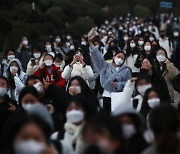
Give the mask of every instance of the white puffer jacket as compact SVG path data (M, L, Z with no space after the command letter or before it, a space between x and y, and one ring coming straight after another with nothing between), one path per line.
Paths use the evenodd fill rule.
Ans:
M62 73L62 78L66 79L67 81L70 77L71 78L75 76L80 76L89 84L88 80L94 77L93 71L91 67L87 65L86 65L84 68L82 64L79 64L75 63L72 68L68 65L65 67L63 72Z
M15 90L11 89L10 90L10 94L9 94L11 98L16 100L17 101L18 101L19 95L20 92L25 85L25 84L27 77L26 73L24 73L22 67L21 63L18 59L14 59L10 61L8 66L6 74L3 76L8 77L9 75L9 68L13 62L16 62L20 69L20 74L16 74L16 76L14 76L15 88Z

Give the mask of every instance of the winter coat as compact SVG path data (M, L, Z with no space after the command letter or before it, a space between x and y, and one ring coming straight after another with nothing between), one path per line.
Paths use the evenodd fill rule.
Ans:
M179 74L174 78L173 82L173 86L176 91L180 93L180 74Z
M66 83L66 81L63 77L62 79L61 72L59 72L59 68L54 65L52 65L52 67L48 70L46 66L44 69L39 68L39 69L35 71L34 75L35 75L41 78L44 78L46 82L50 83L51 84L57 85L59 87L64 87Z
M102 54L98 51L97 47L94 46L90 48L91 52L91 55L93 60L99 71L100 75L100 80L102 87L106 90L110 92L122 92L126 83L131 77L131 69L126 66L121 66L117 72L116 69L113 64L107 63L102 56ZM115 79L118 82L116 87L113 87L112 83Z
M55 108L55 112L58 112L62 114L63 116L65 113L65 111L67 107L67 105L71 98L71 95L63 89L55 85L49 85L45 92L45 96L42 98L40 98L40 102L47 104L48 103L52 103L52 104Z
M166 82L169 92L169 93L171 97L171 100L173 103L174 99L174 89L172 84L173 80L179 73L179 71L174 67L173 63L167 62L169 63L166 63L165 71L164 71L162 75Z
M86 65L84 68L82 64L77 64L75 63L72 68L68 65L65 67L63 72L62 73L62 77L67 80L70 78L74 77L75 76L80 76L89 84L88 80L94 77L93 71L91 67L91 66Z
M134 65L137 59L138 55L136 53L135 55L131 55L126 58L126 66L130 67L132 69L132 73L136 73L140 71L140 69L136 67L134 66L136 65Z
M27 65L26 74L29 76L33 74L39 67L39 64L36 63L36 64L32 66L32 59L30 59ZM37 60L39 61L38 58Z
M159 38L159 45L164 48L167 52L168 58L171 59L172 52L173 46L172 48L172 43L168 38L164 38L166 39Z
M8 110L9 106L9 103L13 105L17 106L17 102L9 97L10 96L6 95L4 97L4 101L0 103L0 118L1 116L0 121L0 137L1 139L2 130L4 125L8 118L12 116L13 115L13 111Z
M28 62L29 62L30 58L32 58L32 49L30 48L23 48L20 50L18 49L15 54L18 60L19 59L21 61L22 65L23 71L26 71Z
M8 63L6 59L4 59L1 64L0 67L0 74L3 75L6 73L9 63L9 61Z
M10 96L11 98L16 100L17 102L18 100L19 94L22 89L25 85L25 84L27 77L26 73L23 72L23 69L21 63L18 59L14 59L10 61L8 66L6 74L3 75L9 79L9 71L8 71L10 67L13 62L16 62L20 69L20 74L16 74L13 78L13 79L15 83L15 89L12 89L11 87L10 92Z
M149 77L153 86L156 88L157 88L158 92L159 92L160 96L161 97L163 102L165 102L170 103L171 99L169 94L168 87L165 80L160 73L160 72L157 71L159 70L153 70L153 74L152 75L148 75L148 72L146 70L142 69L141 68L140 74L141 74L145 75Z
M75 154L83 154L84 146L85 145L83 140L82 131L84 124L84 123L81 124L77 126L69 122L66 122L64 126L65 130L65 131L63 135L63 139L60 139L62 144L63 143L69 144L69 148L68 148L70 152L70 149L73 149L73 145L75 145L75 146L74 150L73 150ZM58 132L55 132L51 137L51 139L56 140L58 139Z

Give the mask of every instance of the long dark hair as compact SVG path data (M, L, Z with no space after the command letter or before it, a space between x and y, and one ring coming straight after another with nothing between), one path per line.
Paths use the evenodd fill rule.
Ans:
M92 94L92 91L91 90L84 79L82 77L78 76L76 76L72 77L69 81L68 86L67 84L67 89L69 89L70 85L73 80L77 80L79 82L81 89L81 93L85 95L86 96L88 96Z
M128 40L126 53L126 57L128 57L132 54L133 55L138 54L137 46L136 42L135 45L136 43L136 47L132 48L130 46L130 42L133 40L134 40L134 42L136 41L134 39L130 39L131 40Z
M10 87L11 89L15 89L16 88L15 84L14 77L11 73L10 70L10 66L13 64L11 63L12 64L8 67L7 72L7 78L9 82ZM21 72L21 71L19 66L17 62L15 61L13 61L14 64L14 62L17 64L18 70L17 72L19 76Z
M178 149L178 137L177 133L179 128L180 123L179 118L177 111L173 106L169 105L162 105L151 111L149 119L150 119L150 126L154 132L155 138L156 147L159 154L175 154L177 149Z
M19 111L15 113L6 123L3 130L1 144L3 148L4 151L9 151L10 153L14 153L13 150L13 143L16 136L21 130L23 127L29 123L32 123L36 125L43 133L46 139L47 144L49 142L49 138L52 132L52 131L49 125L43 119L38 116L34 115L29 115L24 111Z
M116 52L119 51L117 44L115 41L111 41L109 44L109 45L107 52L104 56L104 59L107 60L112 59L114 55L113 55L112 51L115 50ZM110 45L112 43L116 44L113 46Z
M154 91L155 92L156 92L161 102L161 100L162 100L160 95L157 89L155 88L150 88L148 89L147 89L144 95L144 96L141 109L140 111L145 118L145 120L147 116L151 110L151 109L148 104L148 99L150 92Z

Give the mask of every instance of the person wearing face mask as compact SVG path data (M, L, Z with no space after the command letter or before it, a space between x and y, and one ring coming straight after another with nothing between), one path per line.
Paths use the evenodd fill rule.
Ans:
M43 106L45 106L48 110L48 111L51 115L51 117L54 123L54 130L57 130L62 129L63 122L61 118L61 114L58 113L55 108L54 104L47 100L45 102L45 100L41 102L39 102L40 100L40 95L36 89L35 87L37 86L27 86L23 88L20 93L19 97L19 101L18 101L20 108L21 109L27 111L31 110L32 107L36 107L34 106L38 104L43 104Z
M97 114L97 107L99 106L99 102L97 98L84 80L80 77L78 76L74 76L76 77L72 77L69 81L68 85L67 85L66 89L69 93L70 94L73 96L74 95L81 94L86 98L86 102L89 106L89 111L88 115L93 116Z
M160 95L162 98L164 102L170 103L171 101L168 89L168 87L165 80L162 75L159 71L155 63L151 57L149 57L145 58L142 62L142 64L140 74L145 75L147 75L150 79L153 86L159 91Z
M80 76L89 84L88 80L94 77L94 74L92 69L91 66L87 65L87 64L84 58L84 55L80 52L82 52L79 48L79 50L73 57L73 59L71 63L65 67L63 72L62 73L62 77L67 80L75 76Z
M1 116L0 121L0 137L1 139L2 131L3 127L8 118L12 116L14 112L15 110L16 112L17 102L15 100L11 99L8 95L9 84L7 78L6 78L2 76L0 76L0 118Z
M122 49L124 50L122 51L126 50L128 41L129 39L129 34L127 33L125 34L124 34L122 43L120 44L123 45L119 47Z
M174 79L179 73L178 69L176 69L176 67L168 60L166 51L164 50L166 49L160 48L157 52L156 57L157 61L157 65L162 75L165 80L168 87L168 90L171 97L171 102L174 102L174 89L172 83L172 82Z
M53 52L53 48L52 47L51 42L47 41L45 45L45 49L46 53L48 53Z
M158 91L156 90L158 89L153 88L149 88L145 93L143 99L142 106L140 111L146 120L148 121L150 112L151 112L151 110L164 103L162 100L162 99Z
M5 75L5 74L7 70L7 68L9 64L10 60L14 59L15 58L15 54L13 50L8 50L6 53L6 59L3 59L1 64L0 67L0 71L1 75Z
M176 67L180 70L180 62L178 58L180 55L180 32L178 28L174 28L172 33L173 33L171 38L173 47L172 61Z
M8 120L4 128L3 133L3 138L2 136L3 141L3 143L1 139L2 149L2 153L17 154L57 154L58 152L55 145L53 147L53 142L50 142L49 140L52 130L52 128L49 122L35 112L35 113L18 112ZM51 117L47 114L45 115L47 119Z
M118 47L115 41L111 41L109 44L106 54L105 53L104 58L106 61L111 63L114 55L118 49Z
M139 68L141 67L141 64L144 58L149 57L155 58L153 55L152 51L151 53L152 49L151 44L149 41L145 41L147 42L144 42L143 48L141 52L140 51L136 60L135 65L138 69Z
M60 140L60 142L68 144L72 147L74 147L74 153L77 154L83 154L84 144L83 138L82 135L82 130L84 126L88 109L84 101L85 101L84 98L78 95L74 96L73 96L72 100L67 104L66 115L66 120L67 120L64 126L64 133L63 133L60 131L53 134L52 133L51 139L56 140Z
M143 37L139 37L137 44L137 49L139 53L143 51L144 42L144 38Z
M71 98L71 95L64 90L65 89L59 88L59 87L55 85L51 85L44 81L40 78L36 76L32 75L33 76L29 76L26 81L26 86L33 86L38 92L39 98L38 96L38 101L41 102L47 106L49 112L52 113L54 112L55 115L57 113L61 114L61 115L62 119L59 123L60 125L62 120L62 122L64 121L64 119L65 112L67 101L68 103Z
M137 59L138 55L138 51L134 40L130 40L128 43L127 49L126 52L126 66L130 67L132 71L132 76L135 77L136 77L138 73L140 70L139 68L135 67L135 65L134 65Z
M144 149L148 147L148 144L144 138L143 135L145 128L145 123L143 118L141 114L139 113L129 105L124 103L123 104L119 104L119 105L114 111L112 114L112 116L118 119L118 123L122 128L122 134L125 140L125 154L137 154L141 153Z
M57 35L54 41L54 45L55 51L60 45L61 47L61 37L58 35Z
M25 37L22 37L22 41L19 46L19 47L16 52L15 54L17 59L19 59L21 61L22 65L23 71L26 71L28 62L29 62L30 58L32 58L32 49L28 42L28 41L27 37L23 36Z
M66 57L66 56L70 50L72 50L73 45L71 41L72 40L67 39L66 41L68 42L64 43L64 42L59 35L57 35L54 42L54 47L56 54L61 54L63 57L64 60Z
M137 96L136 94L133 98L132 97L130 102L132 107L138 112L141 110L142 106L143 98L146 91L148 89L152 87L152 82L151 84L150 78L144 75L139 75L135 83L135 85L131 84L129 85L129 89L132 89L128 91L128 95L129 93L133 93L129 91L134 90L135 87L137 91Z
M12 59L9 63L9 65L7 69L7 71L5 75L8 78L10 87L9 92L10 92L10 96L11 98L16 100L17 102L19 95L19 94L22 88L23 88L26 81L27 77L26 73L23 72L23 69L21 63L18 59Z
M42 48L40 46L36 46L35 48L34 46L33 56L34 57L30 59L28 63L26 73L28 76L33 74L39 67L40 66L39 63L41 60L42 52Z
M85 151L84 149L84 154L108 154L125 154L124 151L124 141L121 128L120 125L117 125L118 121L117 119L111 116L104 115L100 115L96 117L95 117L87 122L84 127L83 130L83 137L86 144Z
M55 56L53 52L50 53L45 55L44 58L44 63L39 69L34 72L34 76L35 75L44 79L47 83L56 85L60 87L64 87L66 82L66 80L61 76L61 72L57 71L60 69L53 64L54 62L54 56Z
M173 52L173 48L172 43L168 37L166 37L166 32L162 30L163 31L160 31L159 45L167 51L168 58L171 59L172 54Z
M179 124L180 124L179 120L179 116L177 110L172 106L168 105L164 105L158 107L153 110L152 111L150 115L150 127L154 133L155 139L154 143L142 152L142 154L156 154L154 153L163 154L179 154L180 152L180 147L179 134L178 136L179 130Z
M65 66L65 62L61 54L56 54L55 56L54 65L57 67L59 67L59 71L62 72L63 71Z
M92 58L98 69L100 73L100 78L101 84L104 89L103 98L103 105L104 109L106 112L110 112L111 110L111 93L114 92L122 92L126 83L131 77L131 72L130 68L127 67L123 65L123 64L125 60L125 54L122 52L116 51L116 52L113 58L113 63L111 64L106 62L102 55L98 50L92 43L92 41L91 41L93 37L90 37L89 40L91 54Z
M156 41L156 39L154 35L152 33L149 37L149 41L151 42Z

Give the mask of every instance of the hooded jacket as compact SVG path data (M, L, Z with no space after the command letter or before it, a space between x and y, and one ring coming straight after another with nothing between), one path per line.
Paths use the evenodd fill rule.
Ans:
M116 68L112 65L114 64L107 63L100 52L97 47L94 46L90 48L92 58L99 71L100 75L100 80L101 84L104 89L110 92L122 92L126 83L131 77L131 69L129 67L122 65L118 71L116 71ZM113 87L112 83L115 79L118 82L116 87Z
M36 72L35 70L34 76L35 75L37 76L45 79L45 81L51 84L57 85L59 87L64 87L66 83L66 80L63 78L62 78L61 74L58 70L60 69L54 65L52 65L52 67L50 71L45 67L44 69L39 68Z
M4 59L1 64L0 67L1 76L2 75L4 75L6 73L8 65L9 64L6 59Z
M14 59L10 61L8 66L7 69L6 74L4 76L8 78L9 76L9 71L10 67L13 62L16 62L17 66L18 65L20 73L15 75L14 78L15 85L15 89L10 89L10 94L11 98L15 99L17 102L19 95L19 94L21 90L25 85L26 80L27 78L26 73L23 72L23 69L21 63L18 59Z

